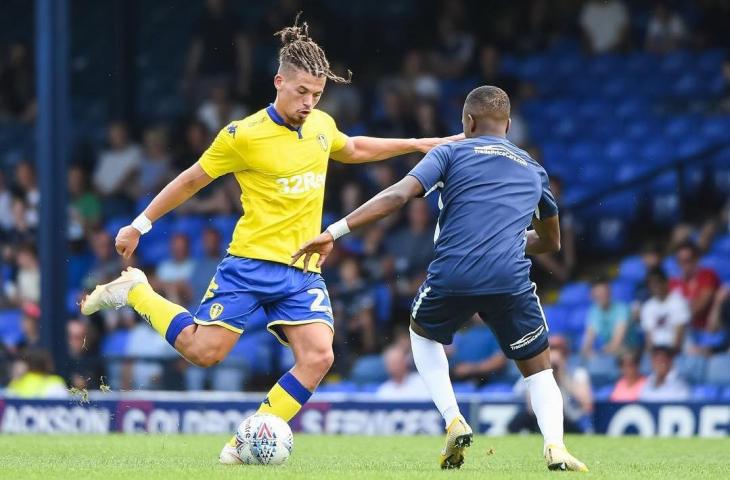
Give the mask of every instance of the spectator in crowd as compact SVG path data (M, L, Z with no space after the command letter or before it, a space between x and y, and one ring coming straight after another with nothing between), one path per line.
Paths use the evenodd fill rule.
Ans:
M171 258L162 261L158 266L156 272L156 276L161 284L161 288L166 298L180 305L186 305L192 302L192 291L191 282L192 276L195 266L195 262L190 256L189 238L184 234L180 233L175 233L170 240L170 248Z
M28 303L36 305L40 303L40 269L35 246L31 244L23 244L16 249L16 262L17 272L14 281L6 283L5 290L6 295L14 305L21 306Z
M699 265L699 251L696 245L692 243L686 243L678 248L676 256L680 269L680 276L671 280L670 289L678 292L689 302L691 314L691 327L696 335L707 329L707 318L716 292L720 284L719 278L713 270Z
M629 325L630 313L628 306L622 302L612 300L610 285L607 279L601 278L593 283L591 294L593 302L588 312L584 337L581 352L584 357L590 357L595 353L616 354L623 346Z
M687 302L678 291L669 291L669 281L664 271L660 268L656 268L648 273L646 282L651 293L651 298L645 302L641 309L640 319L642 328L644 332L647 351L651 351L656 346L671 348L677 351L682 350L686 326L690 320L690 310Z
M7 117L19 120L23 122L31 122L35 118L37 107L35 96L35 84L33 56L26 45L19 43L14 43L9 46L7 57L4 62L0 61L0 118Z
M610 400L614 402L634 402L638 401L642 390L646 382L646 377L642 375L639 368L640 364L640 354L636 351L624 351L617 358L621 372L621 376L617 382L610 396Z
M628 43L629 15L625 4L619 0L589 0L584 5L580 13L579 20L585 43L589 51L597 54L611 52L623 47Z
M135 195L136 198L146 195L155 195L172 179L173 175L168 143L168 135L166 129L160 125L146 130L143 135L144 151L142 155L142 161L140 165L138 178L134 186L136 190Z
M30 303L26 303L21 306L22 315L21 322L22 338L17 346L17 350L21 352L35 348L40 347L41 343L40 328L40 309L37 304Z
M386 251L394 260L395 272L398 278L396 295L400 298L399 302L409 306L412 299L424 278L425 272L433 257L434 235L428 203L423 199L410 201L407 208L407 226L390 235L386 242Z
M372 290L361 274L359 262L354 257L345 257L339 265L339 281L332 286L332 301L334 317L340 323L335 330L337 337L337 343L347 359L356 354L375 351L378 342L375 328L374 295Z
M507 359L504 355L491 330L478 319L473 318L468 328L457 333L451 346L446 348L451 360L452 368L451 377L455 380L474 380L481 383L489 382L494 376L502 372L507 363Z
M68 186L70 198L70 206L73 217L79 224L86 233L99 226L101 219L101 215L102 209L100 200L96 194L89 189L86 173L80 165L72 165L69 170L68 179Z
M208 130L212 132L217 132L232 121L242 119L247 115L247 111L244 106L232 100L230 96L228 88L225 84L220 84L212 87L209 96L200 106L197 111L197 116L198 120L205 124Z
M33 348L28 350L22 355L21 360L20 374L10 382L7 388L7 392L12 395L24 398L63 398L68 396L68 392L63 378L57 375L53 374L53 365L50 354L45 350Z
M205 97L212 85L224 83L235 88L239 96L248 94L251 78L251 48L238 16L230 9L227 0L206 0L205 10L199 18L199 24L193 32L191 47L187 57L184 88L192 99L196 102Z
M684 379L682 379L673 367L673 360L676 352L671 348L657 346L651 352L651 361L652 373L648 378L641 392L639 400L649 402L660 402L683 401L688 400L690 395L690 391L688 386Z
M105 216L123 215L129 213L132 209L131 200L133 196L132 187L135 182L130 181L138 172L142 159L142 149L130 140L128 128L123 122L115 121L108 126L108 138L109 148L100 153L93 175L93 185L100 194L107 197L104 202Z
M502 88L513 99L518 96L520 89L520 82L516 77L506 74L502 71L500 54L496 46L489 44L480 47L478 58L479 76L478 81L483 84L496 86Z
M193 270L190 278L191 292L193 302L201 300L206 292L217 270L218 265L222 257L221 244L221 235L217 230L211 227L206 227L202 233L203 256L195 261Z
M663 257L662 250L656 243L650 242L643 246L640 253L640 257L644 267L645 272L650 272L658 268L661 269ZM637 284L634 294L635 301L631 308L635 311L635 316L637 319L640 315L640 308L652 295L647 282L645 281Z
M93 388L97 390L103 382L104 371L97 350L97 335L89 323L81 319L70 319L66 326L68 359L68 363L65 372L65 376L67 384L80 390Z
M573 215L569 210L562 207L562 191L563 181L557 176L550 176L550 187L560 211L561 248L559 252L538 255L534 257L533 270L537 284L543 286L557 283L561 286L572 277L576 262L576 247Z
M90 241L91 250L94 255L94 260L90 269L83 283L84 288L93 289L95 285L106 283L116 277L122 269L120 258L114 249L111 236L104 230L98 230L91 234Z
M392 345L384 351L383 356L386 370L388 374L389 379L377 388L375 395L377 398L385 400L428 399L430 395L425 384L419 374L412 370L409 356L407 350L398 345Z
M10 191L7 187L5 175L1 170L0 173L0 240L4 239L4 234L12 229L14 225L13 218L13 211L12 207L13 201L12 195Z
M410 137L414 132L415 128L413 119L408 115L404 99L398 92L391 90L386 90L381 94L382 98L382 113L372 122L371 129L373 135L385 135L401 137Z
M7 243L10 245L16 245L25 243L30 244L35 244L36 238L36 226L31 224L29 220L30 215L25 200L19 197L14 197L11 205L13 220L13 227L7 235Z
M714 351L727 351L730 347L730 286L724 285L717 291L708 319L708 331L715 333L719 333L722 338L721 342Z
M473 58L476 44L474 35L465 28L462 14L442 14L438 20L437 33L437 46L432 55L432 61L435 71L439 76L447 78L458 78L464 75L466 69Z
M581 433L587 430L590 425L590 419L594 406L589 372L584 367L571 367L567 362L570 352L568 340L561 336L554 335L549 338L550 346L550 358L554 376L562 394L564 406L564 427L566 432ZM525 430L535 433L540 433L536 417L533 412L525 381L522 377L515 386L515 394L526 396L525 408L508 424L508 431L512 433L518 433Z
M418 101L415 106L416 133L414 134L418 137L442 137L447 135L447 130L445 126L442 122L437 110L436 105L427 101Z
M648 52L663 54L675 50L681 47L687 34L685 23L681 16L677 13L671 10L665 2L657 2L651 17L648 23L645 41L645 46Z
M15 167L15 180L18 193L25 203L26 207L26 215L28 224L34 228L38 226L38 210L40 206L40 193L38 187L34 168L28 161L22 161Z
M426 59L423 51L417 49L413 49L405 53L402 64L402 68L397 79L393 82L384 82L384 84L394 83L393 88L404 93L409 102L413 102L416 99L421 99L427 101L433 101L438 100L441 94L439 80L426 66Z

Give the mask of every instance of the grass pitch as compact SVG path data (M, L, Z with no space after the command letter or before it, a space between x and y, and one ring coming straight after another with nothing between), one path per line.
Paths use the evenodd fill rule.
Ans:
M222 466L217 464L217 456L225 438L221 436L157 436L135 435L83 436L5 436L0 436L0 479L80 480L185 479L229 479L254 478L258 480L299 478L342 480L352 478L403 479L462 479L542 478L579 475L583 478L630 478L653 479L730 478L730 439L645 439L633 437L611 438L596 436L568 438L570 451L586 463L591 471L587 474L548 472L540 455L542 440L536 436L478 437L468 452L467 461L462 470L440 471L436 465L442 441L441 437L363 437L296 435L293 455L283 467Z

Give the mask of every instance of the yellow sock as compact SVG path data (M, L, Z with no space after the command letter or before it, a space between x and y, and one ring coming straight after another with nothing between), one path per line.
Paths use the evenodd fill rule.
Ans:
M151 324L152 327L174 347L175 340L182 329L194 323L192 315L184 308L166 299L155 292L149 284L141 283L132 288L129 293L128 300L128 304Z
M268 413L278 416L288 422L298 413L301 408L309 399L312 393L301 384L291 372L286 372L272 388L258 409L258 413Z

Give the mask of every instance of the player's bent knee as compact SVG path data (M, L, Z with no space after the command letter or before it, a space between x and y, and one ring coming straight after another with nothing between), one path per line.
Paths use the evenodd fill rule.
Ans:
M189 361L198 367L207 368L214 366L222 361L225 356L220 349L207 349L204 351L196 351L188 353L186 356Z
M334 362L334 354L331 348L321 348L306 353L302 359L302 366L315 371L325 373L329 370Z

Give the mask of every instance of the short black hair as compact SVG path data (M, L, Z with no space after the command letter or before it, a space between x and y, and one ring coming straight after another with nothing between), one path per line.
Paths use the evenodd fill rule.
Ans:
M668 355L670 358L674 358L676 352L674 348L666 346L654 346L651 351L652 356L656 354L661 353Z
M668 280L668 276L662 267L656 267L649 270L646 275L646 280L648 281L651 279L657 279L665 282Z
M681 250L687 249L691 250L694 256L698 257L700 253L700 250L696 243L691 240L688 240L681 243L677 246L675 251L678 252Z
M592 280L591 283L592 286L603 285L610 285L610 281L608 277L604 275L599 275Z
M500 88L495 86L485 85L473 89L467 96L464 105L464 111L475 117L491 117L497 120L509 120L511 107L509 98L506 92Z

